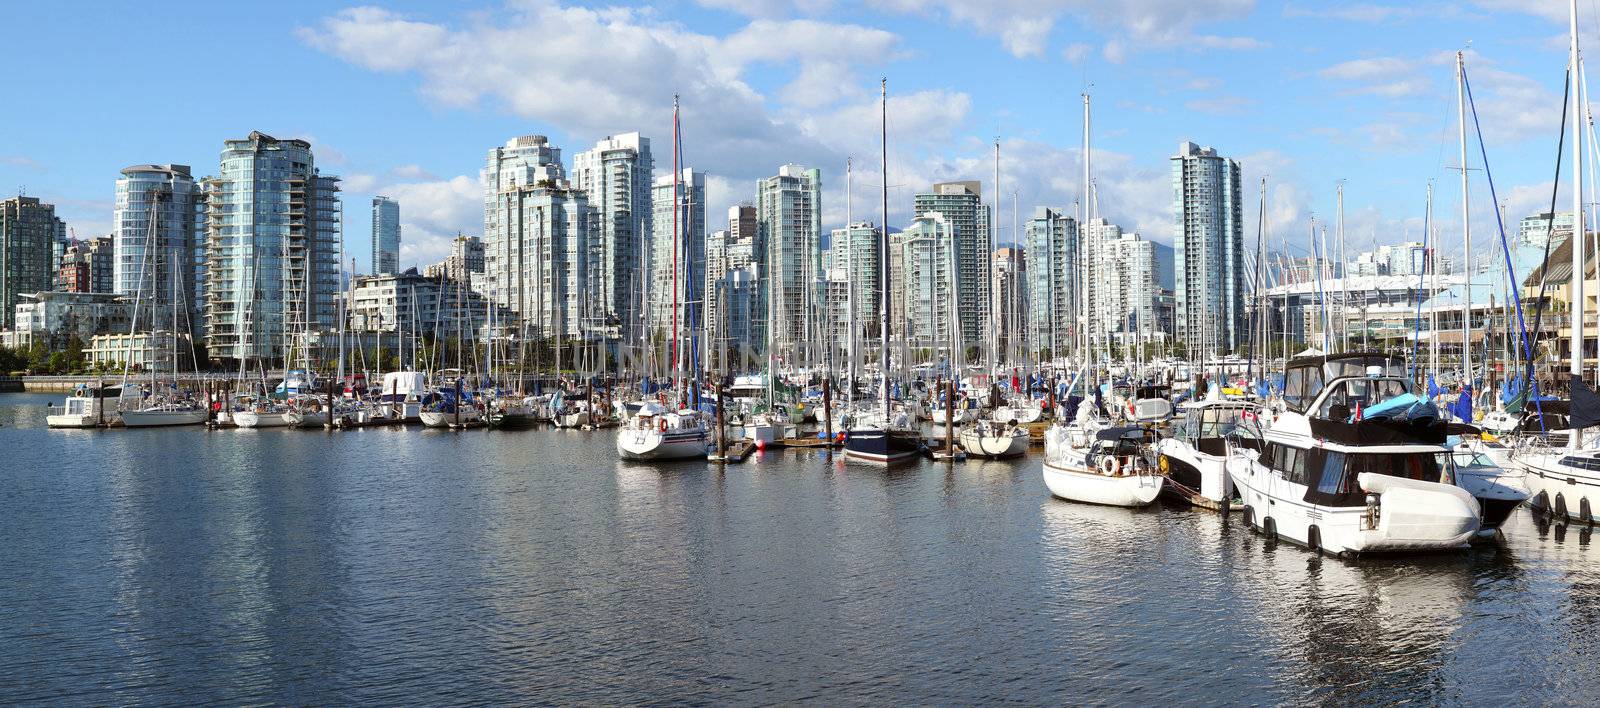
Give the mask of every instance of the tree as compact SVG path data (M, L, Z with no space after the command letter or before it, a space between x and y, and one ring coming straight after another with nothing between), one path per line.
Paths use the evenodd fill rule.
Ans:
M26 360L22 353L16 350L5 347L0 347L0 373L7 373L19 371L25 368L26 364Z
M51 353L48 346L43 341L35 341L30 348L28 354L27 368L34 374L41 374L50 372L51 358Z

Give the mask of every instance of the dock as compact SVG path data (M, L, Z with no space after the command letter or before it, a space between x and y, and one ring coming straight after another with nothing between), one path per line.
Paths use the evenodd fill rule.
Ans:
M757 448L754 444L748 441L741 441L730 445L721 456L713 452L707 455L707 461L727 463L740 463L746 460Z

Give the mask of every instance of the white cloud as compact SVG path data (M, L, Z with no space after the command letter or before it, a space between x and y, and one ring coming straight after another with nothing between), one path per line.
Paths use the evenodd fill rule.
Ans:
M1085 23L1102 32L1117 34L1105 46L1104 53L1109 61L1122 61L1130 46L1167 48L1178 47L1238 50L1259 48L1265 44L1252 38L1199 34L1194 30L1201 25L1245 17L1254 9L1254 0L1123 0L1117 3L1100 0L990 0L982 3L965 0L872 0L871 4L883 10L912 14L942 14L952 24L971 27L981 34L998 37L1006 50L1019 57L1043 57L1055 25L1065 17Z
M374 192L388 196L400 202L402 234L401 263L403 267L422 266L442 260L451 251L451 241L459 233L467 235L481 235L483 224L483 188L477 178L462 175L445 180L393 183L378 185Z
M823 90L832 82L854 82L854 66L894 56L899 39L879 29L806 20L757 20L724 38L694 33L675 24L656 21L641 11L618 9L599 11L531 0L493 16L476 16L461 28L413 21L390 11L371 7L346 10L299 33L312 46L363 67L379 71L416 73L422 95L447 106L473 106L489 101L517 115L542 120L583 140L634 128L656 134L668 130L673 95L681 95L690 163L751 174L761 155L783 152L797 159L820 161L833 155L827 147L780 117L785 106L816 108L851 96L836 89L831 98ZM776 97L777 111L740 77L748 67L762 62L795 69L795 80Z

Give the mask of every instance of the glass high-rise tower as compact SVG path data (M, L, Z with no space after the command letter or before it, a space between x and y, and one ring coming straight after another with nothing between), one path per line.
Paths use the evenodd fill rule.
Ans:
M310 142L296 139L282 140L254 131L247 138L225 141L220 160L220 175L204 180L206 225L205 244L205 307L206 340L212 359L288 359L289 365L303 365L313 332L335 328L341 234L339 178L321 175L315 166Z
M1191 358L1204 354L1224 354L1242 345L1246 336L1244 298L1246 279L1244 270L1241 177L1239 162L1219 156L1213 148L1202 148L1192 142L1185 142L1171 160L1173 184L1174 245L1176 254L1175 283L1176 309L1175 336L1184 343Z
M375 196L372 201L371 234L372 268L373 274L393 274L399 272L399 254L401 239L400 211L398 202L385 196Z

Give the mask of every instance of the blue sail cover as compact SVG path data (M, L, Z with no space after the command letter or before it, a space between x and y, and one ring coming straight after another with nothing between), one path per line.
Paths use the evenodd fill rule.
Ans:
M1450 405L1449 409L1452 415L1462 421L1470 422L1472 419L1472 385L1463 385L1461 392L1456 401Z
M1375 404L1361 411L1359 415L1361 420L1378 420L1382 419L1399 420L1429 420L1438 418L1438 408L1427 399L1411 393L1405 393ZM1352 423L1356 419L1352 416Z

